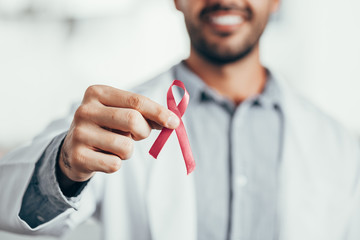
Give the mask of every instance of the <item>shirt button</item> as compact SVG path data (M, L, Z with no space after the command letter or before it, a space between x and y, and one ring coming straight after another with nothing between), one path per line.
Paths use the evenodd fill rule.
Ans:
M40 222L44 222L45 220L42 216L38 215L37 214L37 218Z
M247 180L248 181L246 176L242 175L239 175L238 177L237 175L235 181L237 186L239 187L243 187L247 184Z

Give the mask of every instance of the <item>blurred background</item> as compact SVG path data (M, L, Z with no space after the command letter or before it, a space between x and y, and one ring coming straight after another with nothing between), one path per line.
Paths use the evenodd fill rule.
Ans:
M124 89L128 89L167 69L187 56L189 52L189 42L183 22L182 15L175 10L172 0L0 0L0 157L20 144L30 140L52 120L66 114L72 102L81 100L85 89L91 84L105 84ZM273 16L261 43L263 62L272 69L283 75L287 81L317 105L352 131L360 135L360 44L360 16L357 12L360 8L360 0L283 0L280 11ZM88 221L64 239L84 239L100 239L101 228L93 221ZM34 237L22 237L0 231L0 239L34 239ZM35 237L35 239L52 239L45 237Z

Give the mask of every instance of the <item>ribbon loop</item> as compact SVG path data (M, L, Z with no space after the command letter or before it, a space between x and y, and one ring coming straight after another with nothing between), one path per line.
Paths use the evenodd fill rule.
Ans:
M189 102L189 95L183 83L178 80L174 80L172 84L169 88L167 94L167 101L168 109L172 111L179 117L180 121L180 125L175 129L180 146L184 159L187 171L187 174L189 174L193 171L195 167L195 163L189 142L185 127L181 118L184 114ZM150 150L149 153L156 159L161 150L170 136L173 130L164 127L155 141ZM184 96L177 106L172 90L172 86L178 86L184 90Z

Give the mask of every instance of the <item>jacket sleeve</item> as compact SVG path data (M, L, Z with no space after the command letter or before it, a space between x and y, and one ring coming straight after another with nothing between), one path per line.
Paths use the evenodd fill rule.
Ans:
M79 196L69 199L62 194L55 177L55 167L57 148L66 134L72 120L73 113L66 118L55 121L48 126L43 133L38 136L31 142L9 153L0 160L0 229L11 232L32 235L43 235L60 236L88 218L93 214L96 209L98 199L96 196L96 187L99 181L95 175Z
M62 142L66 135L66 132L55 137L47 147L43 154L35 165L35 169L24 195L19 215L21 219L27 223L31 228L35 228L44 223L49 221L68 209L71 208L77 209L76 205L79 201L80 196L71 198L65 198L59 188L56 176L56 163L59 150Z

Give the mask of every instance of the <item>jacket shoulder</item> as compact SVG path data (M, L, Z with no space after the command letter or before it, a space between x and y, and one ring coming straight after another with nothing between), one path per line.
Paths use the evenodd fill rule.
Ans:
M317 124L319 127L322 126L326 128L332 129L333 131L337 131L342 132L345 134L354 135L346 126L337 119L318 105L302 94L301 94L297 92L293 94L297 99L297 100L302 106L302 113L311 117L315 124Z
M154 77L135 87L131 89L131 91L146 96L150 98L155 98L160 95L166 94L167 89L169 86L173 77L173 68L171 68L161 73Z
M352 131L346 127L336 119L302 94L293 89L287 89L287 93L285 114L288 120L285 124L291 125L292 132L303 139L307 139L307 143L322 149L325 151L329 151L338 156L359 156L360 145L358 136Z

